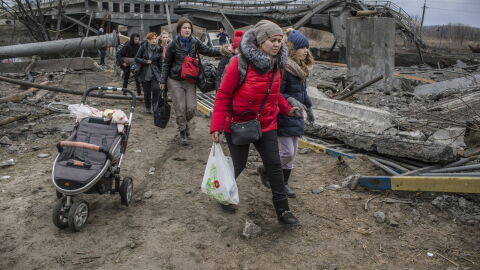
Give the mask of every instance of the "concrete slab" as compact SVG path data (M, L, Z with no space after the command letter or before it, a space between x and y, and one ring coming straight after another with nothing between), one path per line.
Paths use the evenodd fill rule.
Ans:
M98 70L97 66L92 58L87 57L81 58L63 58L59 59L39 60L34 64L31 70L33 72L37 72L41 73L46 72L61 72L65 69L69 71L78 70ZM26 68L31 62L16 62L12 63L0 63L0 73L24 73Z
M450 80L443 81L431 84L420 85L416 87L414 92L416 95L423 96L436 95L451 92L449 91L457 93L468 90L469 87L480 86L480 74L472 74L474 75L454 79Z
M370 124L375 132L380 133L389 128L393 126L390 113L386 111L362 105L326 98L312 98L313 108L330 112L340 115L359 120L365 123Z
M321 110L314 109L314 113L317 120L313 125L306 125L305 129L306 135L312 135L324 138L330 138L339 140L352 147L363 150L377 152L382 154L419 160L427 162L439 162L444 163L456 161L463 149L447 144L443 144L433 141L418 139L411 136L378 132L378 127L372 124L356 119Z

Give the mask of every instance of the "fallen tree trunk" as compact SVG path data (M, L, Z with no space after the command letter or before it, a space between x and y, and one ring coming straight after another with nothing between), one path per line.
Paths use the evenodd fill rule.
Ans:
M27 113L22 113L24 114L16 115L18 116L9 117L2 119L0 119L0 126L1 126L20 120L25 119L31 114Z
M37 88L46 90L56 92L68 94L78 95L82 95L85 93L84 92L67 89L56 87L38 84L28 82L9 78L7 77L0 76L0 81L2 81L14 84L21 85L29 87ZM90 94L89 97L107 98L112 99L117 99L128 100L132 99L128 96L120 95L106 95ZM137 100L143 100L143 96L137 96Z
M0 99L0 104L4 103L13 102L19 102L21 101L28 96L35 93L36 92L41 89L34 87L32 87L20 93L19 93L9 96L1 98ZM38 84L41 85L45 85L49 82L48 81Z

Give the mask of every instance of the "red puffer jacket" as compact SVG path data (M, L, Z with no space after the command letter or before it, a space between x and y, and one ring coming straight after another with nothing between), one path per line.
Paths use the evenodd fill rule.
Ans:
M268 88L272 79L272 71L262 74L256 71L253 67L249 65L245 80L238 90L236 90L239 81L238 62L238 57L233 57L227 67L220 86L216 95L211 122L210 134L216 131L223 132L230 132L230 125L232 122L232 98L233 100L234 122L242 122L254 119L259 110ZM263 133L277 129L277 117L279 113L287 115L291 108L290 104L287 102L280 92L281 80L281 72L276 71L271 89L270 94L260 115L259 119ZM253 112L242 116L245 111Z

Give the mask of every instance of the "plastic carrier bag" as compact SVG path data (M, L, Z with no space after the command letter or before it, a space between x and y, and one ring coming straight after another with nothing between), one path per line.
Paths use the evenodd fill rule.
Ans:
M87 117L102 117L102 111L84 104L72 104L68 106L71 115L77 118L77 120L80 120Z
M221 145L214 143L212 146L201 186L202 192L206 193L209 197L213 198L222 204L239 204L239 198L238 189L235 181L233 163L231 158L224 155Z

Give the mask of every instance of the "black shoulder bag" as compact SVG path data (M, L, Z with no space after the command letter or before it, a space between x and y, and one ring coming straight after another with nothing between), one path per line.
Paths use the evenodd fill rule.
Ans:
M154 125L161 128L165 128L169 122L171 110L171 107L168 102L167 89L164 90L160 92L162 92L162 97L160 97L156 106L154 106L154 114L153 112Z
M272 78L268 89L260 107L255 119L250 120L245 122L233 122L230 126L232 143L236 145L244 145L248 144L253 143L261 139L262 135L261 123L258 119L264 106L265 105L269 95L274 81L275 71L272 71ZM246 111L242 113L242 117L243 116L249 113L253 113L250 111ZM233 98L232 101L232 119L234 114L233 111Z

